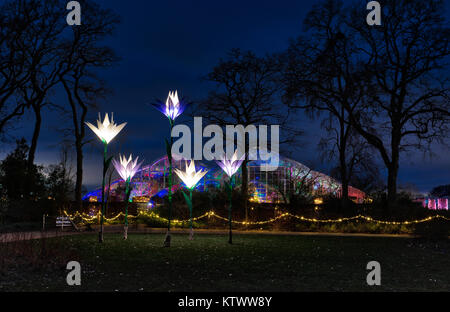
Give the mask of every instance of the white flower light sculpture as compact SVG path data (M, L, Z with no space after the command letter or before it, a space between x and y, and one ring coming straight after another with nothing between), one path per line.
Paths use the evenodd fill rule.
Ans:
M101 223L99 235L99 242L103 242L103 228L105 208L104 192L105 190L105 177L111 161L111 158L107 159L107 148L108 144L124 127L127 123L123 123L117 126L114 122L113 117L109 120L108 114L106 114L103 122L101 122L101 117L99 113L99 118L97 121L97 127L88 122L85 122L88 127L100 138L104 145L103 162L103 168L102 191L102 202L101 219Z
M130 184L131 180L143 163L141 161L138 165L138 157L133 161L131 154L128 159L124 156L119 155L119 161L113 159L112 162L116 170L124 181L126 185L125 196L125 215L124 236L124 240L128 239L127 238L128 222L128 204L131 190L130 189Z
M179 177L185 184L188 189L192 190L198 182L198 181L208 172L204 170L196 171L195 167L195 163L192 159L188 167L187 162L186 160L186 171L184 172L176 168L174 169L176 173Z
M232 200L233 178L234 175L238 170L242 164L245 158L245 153L239 159L237 155L238 150L236 150L231 159L227 159L224 154L221 161L216 161L217 163L222 169L230 178L229 187L229 203L230 201L229 208L229 243L232 244L232 213L231 215L232 207Z
M88 122L86 122L86 124L101 140L107 144L122 130L127 123L123 123L119 125L114 124L113 116L111 119L111 123L110 121L107 112L106 114L103 123L101 121L101 117L99 113L99 120L97 120L97 127L96 127L92 124Z
M186 160L186 171L184 172L176 168L174 169L179 178L184 182L189 191L189 198L183 191L183 194L188 205L190 213L190 230L189 239L191 240L193 239L193 235L192 204L192 192L196 185L200 180L208 171L202 170L196 171L194 159L193 161L192 159L188 167Z

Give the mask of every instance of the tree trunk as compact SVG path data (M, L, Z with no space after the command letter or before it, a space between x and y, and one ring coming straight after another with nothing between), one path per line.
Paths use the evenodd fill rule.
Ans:
M242 164L241 177L242 182L241 187L241 193L243 200L243 206L245 214L245 219L247 223L248 219L248 170L247 163L248 165L247 155L246 157Z
M35 156L42 120L40 108L41 107L33 105L33 110L35 114L35 123L30 147L28 155L27 164L27 172L28 178L25 184L26 185L25 189L25 193L27 197L29 196L32 191L32 186L34 182L35 177L33 173L33 169Z
M395 202L396 198L397 187L397 183L398 167L397 169L394 165L390 165L388 169L388 194L387 199L388 197L388 203L391 204Z
M83 159L82 144L77 139L76 146L76 174L75 195L75 199L76 211L81 211L82 207L82 193L83 171Z
M391 160L387 167L388 171L388 187L387 185L388 192L387 196L388 200L388 205L392 204L396 201L397 197L397 181L399 166L399 158L400 136L400 131L394 128L392 132L391 141Z
M71 89L65 79L60 79L66 91L67 96L72 110L72 120L74 128L75 143L76 155L76 168L75 199L76 210L81 212L82 206L82 194L83 172L83 142L85 135L85 124L84 124L87 113L87 107L84 103L82 99L77 92L79 85L77 80L74 86L73 96ZM78 120L78 115L77 106L76 101L81 109L81 113L80 120ZM75 102L74 95L76 99Z
M341 187L341 207L345 209L346 208L348 207L348 198L349 192L348 194L349 188L349 181L347 171L347 165L345 157L345 152L340 152L340 166L339 171L340 169Z
M39 137L42 120L40 108L37 106L33 105L33 110L35 114L35 123L29 152L28 156L27 165L28 172L31 172L34 162L38 139Z
M344 209L348 207L349 197L348 199L349 193L349 185L348 180L346 177L344 180L343 178L341 183L342 187L341 194L342 208L344 208Z
M345 111L343 105L341 107L341 112L342 116L339 120L340 126L340 134L338 147L339 151L340 172L341 184L341 206L344 210L348 205L348 190L349 180L347 166L347 159L346 155L347 145L347 138L350 125L346 130L344 121Z

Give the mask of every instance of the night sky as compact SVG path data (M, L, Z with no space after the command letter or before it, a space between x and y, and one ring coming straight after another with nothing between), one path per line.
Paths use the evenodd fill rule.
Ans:
M211 86L200 81L200 77L208 73L221 57L225 57L227 51L232 48L251 49L259 55L283 51L288 45L288 40L301 34L303 18L315 1L260 0L256 1L231 0L225 1L143 1L97 0L101 5L112 9L123 18L114 36L107 41L122 59L118 65L101 73L114 93L100 105L99 112L114 112L116 122L129 122L124 130L109 144L111 152L133 153L144 158L147 164L164 154L164 138L168 136L168 123L165 117L149 105L155 98L165 99L169 90L178 90L179 94L191 100L202 98ZM435 145L432 150L437 154L431 161L420 153L404 154L400 165L399 184L408 182L416 184L420 191L427 192L434 186L450 183L450 164L449 149ZM46 164L59 161L58 144L61 140L58 130L66 123L57 112L46 109L36 159L38 163ZM317 134L320 130L318 122L313 122L304 117L300 117L300 127L305 130L302 146L292 158L307 165L326 173L330 166L317 160L317 144L320 138ZM101 183L101 144L97 141L85 148L85 169L84 184L88 189ZM14 135L31 139L33 120L32 115L26 115L18 125ZM0 160L13 147L4 145L0 149ZM94 122L97 118L98 111L91 111L88 121ZM65 101L65 97L56 91L56 101ZM186 122L188 117L184 116L176 122ZM88 137L94 138L94 134L87 130Z

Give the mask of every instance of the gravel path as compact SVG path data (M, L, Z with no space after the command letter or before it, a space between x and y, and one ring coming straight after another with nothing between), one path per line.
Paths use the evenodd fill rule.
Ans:
M44 232L40 231L33 231L31 232L23 232L1 233L0 236L0 243L25 240L36 239L56 237L71 235L82 234L86 232L81 232L63 231L65 232L57 231L48 231Z

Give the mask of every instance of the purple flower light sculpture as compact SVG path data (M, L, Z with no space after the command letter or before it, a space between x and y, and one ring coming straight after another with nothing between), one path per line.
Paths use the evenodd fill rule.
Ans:
M245 154L243 154L241 158L238 159L237 154L237 150L236 150L231 159L227 159L225 155L223 157L221 161L216 161L217 163L227 175L231 178L238 170L242 164L245 158Z
M185 109L187 105L185 102L179 100L177 91L170 91L165 103L161 102L161 101L153 105L169 119L170 129L170 133L171 135L174 125L175 119L182 114ZM172 203L172 187L173 183L172 160L172 153L171 151L173 143L173 138L170 136L170 140L165 139L166 149L167 155L169 163L168 199L169 203L169 212L168 221L167 232L164 243L164 247L170 247L171 238L170 234Z
M119 155L119 162L115 159L111 160L116 170L120 176L124 181L130 181L140 168L143 162L141 161L138 165L138 156L133 162L132 156L131 154L127 160L125 156Z
M130 187L130 183L132 178L140 168L143 162L138 163L138 157L133 161L131 154L128 159L124 156L119 155L119 161L113 159L112 161L113 165L118 173L125 182L126 186L125 197L125 217L124 236L124 240L128 239L127 238L128 222L128 204L131 191Z
M153 105L168 118L169 118L172 123L176 118L182 114L187 105L183 102L179 100L177 92L170 91L165 103L161 102L154 104Z

